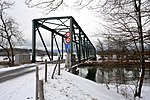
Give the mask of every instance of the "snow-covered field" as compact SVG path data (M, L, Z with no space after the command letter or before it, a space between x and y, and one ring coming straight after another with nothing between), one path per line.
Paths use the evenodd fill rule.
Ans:
M116 88L115 90L114 86L109 86L112 88L109 90L108 91L105 85L101 85L99 84L83 78L79 76L74 75L68 72L63 69L61 71L61 75L56 75L55 74L54 79L51 79L52 72L55 65L53 64L49 64L48 67L48 82L46 83L44 83L44 92L45 100L130 100L128 99L124 99L124 97L119 94L116 93ZM32 73L29 73L13 79L12 80L8 80L0 83L0 100L35 100L35 72L30 72ZM144 87L143 90L142 95L144 97L139 100L149 100L150 96L148 95L150 92L150 87ZM40 71L40 79L44 79L44 65L39 65ZM15 69L19 67L14 67L12 68L2 68L0 69L0 73L4 72L5 71ZM35 64L32 64L30 69L34 69L36 68L32 66L33 65ZM23 66L18 66L21 67L25 67L29 65L21 65ZM61 67L64 67L64 64L62 64Z

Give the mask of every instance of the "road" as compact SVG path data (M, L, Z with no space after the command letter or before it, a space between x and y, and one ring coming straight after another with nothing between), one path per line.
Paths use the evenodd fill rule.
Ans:
M6 71L0 72L0 100L35 100L35 66L33 65L28 65L30 66L26 66L15 69L10 70ZM39 65L39 69L42 69L38 72L41 74L39 75L44 77L43 73L44 71L44 65Z
M30 73L35 71L35 68L32 68L36 66L34 65L30 65L28 66L19 68L7 71L1 72L0 75L0 83L5 82L5 81L13 79L26 74Z

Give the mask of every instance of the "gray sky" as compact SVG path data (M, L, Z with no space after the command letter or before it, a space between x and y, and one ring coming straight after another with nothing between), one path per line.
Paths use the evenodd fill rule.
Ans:
M100 26L99 25L99 21L101 21L92 14L94 13L92 13L86 9L83 9L80 11L75 10L66 8L60 9L59 11L51 12L50 14L46 15L42 14L41 11L41 10L34 8L28 8L26 4L25 6L24 0L13 0L15 1L15 5L14 6L12 10L11 8L10 14L19 24L20 25L20 29L23 31L24 37L27 41L26 45L28 45L30 49L31 47L32 31L32 20L37 18L48 17L66 16L73 16L78 23L81 27L85 33L89 38L92 42L94 44L95 44L97 39L94 38L96 37L91 37L93 33L97 32L97 30ZM47 37L46 40L49 40ZM40 43L39 44L40 46Z

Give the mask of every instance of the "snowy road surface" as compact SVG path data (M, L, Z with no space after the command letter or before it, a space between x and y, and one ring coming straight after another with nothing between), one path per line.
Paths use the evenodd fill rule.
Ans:
M24 67L20 67L16 69L11 70L2 72L0 72L0 83L4 82L8 80L15 79L13 78L20 77L21 76L32 72L35 71L35 67L34 69L32 68L36 65L31 65Z
M35 69L34 65L31 64L31 65L20 66L20 69L19 67L9 68L12 70L7 70L7 67L5 70L7 71L3 71L3 69L0 69L0 76L1 74L0 79L0 100L28 100L32 99L30 100L36 100L34 99L35 97Z

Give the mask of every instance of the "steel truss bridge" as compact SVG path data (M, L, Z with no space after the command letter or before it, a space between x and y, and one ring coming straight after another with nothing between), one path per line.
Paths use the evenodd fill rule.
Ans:
M36 62L36 48L37 40L36 38L38 34L39 36L41 41L50 60L53 60L54 56L54 43L56 48L57 46L58 53L61 57L61 59L63 59L64 53L66 52L72 55L76 55L76 59L75 63L81 63L82 61L91 60L96 60L96 50L95 48L89 39L81 28L72 16L67 16L63 17L55 17L43 18L35 19L31 22L33 23L32 30L32 61L33 63ZM50 44L50 48L48 48L42 35L44 34L50 34L49 40ZM70 39L69 43L66 44L66 32L69 32L70 34ZM47 30L47 33L43 32L43 30ZM60 46L58 42L62 42ZM65 51L65 48L68 49ZM59 37L59 39L57 38L55 37ZM66 47L64 46L68 46Z

